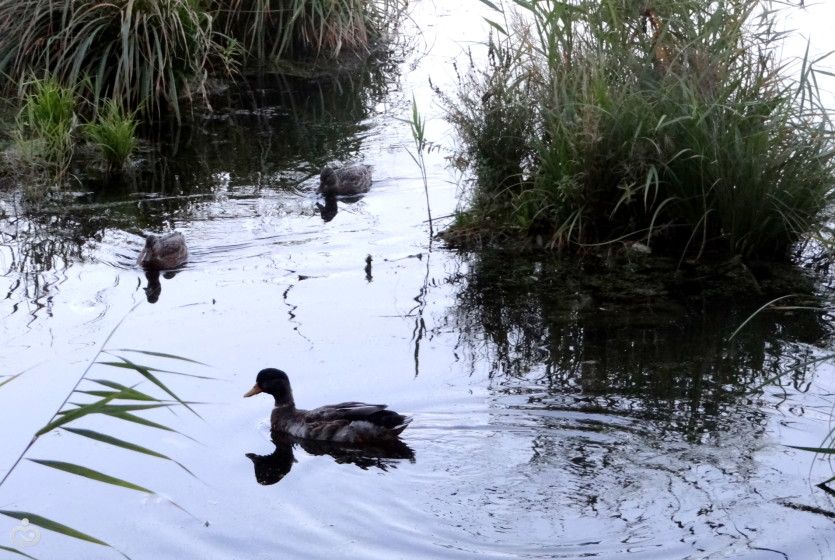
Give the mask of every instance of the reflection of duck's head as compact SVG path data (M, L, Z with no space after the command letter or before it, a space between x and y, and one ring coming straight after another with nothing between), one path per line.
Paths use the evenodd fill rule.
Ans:
M354 195L367 192L370 188L372 181L372 169L370 165L360 164L351 164L343 167L337 168L329 166L325 166L320 173L320 182L319 191L326 195Z
M288 377L283 371L271 368L259 371L255 385L243 397L249 397L263 392L274 396L275 404L271 417L271 428L275 431L288 433L300 438L322 440L343 443L368 444L395 440L413 419L387 409L387 405L377 404L369 404L355 401L323 406L309 411L296 409Z
M329 195L324 197L325 204L323 205L317 202L316 206L324 222L329 222L335 217L338 212L338 207L336 197L333 195Z
M173 232L168 234L158 236L151 234L146 239L144 247L140 253L137 261L139 265L147 269L158 270L164 270L176 268L184 264L188 259L188 250L183 235L178 232Z
M252 453L247 453L246 456L253 462L255 475L256 479L259 484L266 485L274 484L282 480L291 469L295 461L293 453L293 448L292 444L277 444L274 452L269 455L259 455Z
M152 304L157 302L161 293L160 273L156 270L150 270L150 269L145 272L147 282L147 286L144 290L146 295L147 301Z

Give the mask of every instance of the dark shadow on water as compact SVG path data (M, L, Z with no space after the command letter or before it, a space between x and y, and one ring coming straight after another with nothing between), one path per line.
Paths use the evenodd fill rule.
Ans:
M281 481L289 472L296 461L294 457L294 447L298 446L308 454L318 456L329 455L337 464L352 464L364 470L378 469L384 472L396 468L401 461L407 460L411 463L415 463L415 455L413 450L400 439L382 444L352 445L321 441L299 439L285 434L273 433L272 439L276 449L269 455L259 455L247 452L246 456L253 462L255 477L259 484L270 485Z
M728 336L770 297L695 293L673 281L672 271L646 270L623 263L561 261L486 251L462 257L462 271L451 280L458 286L456 305L450 311L453 330L460 333L456 353L466 355L474 368L488 363L495 390L503 396L526 396L524 405L515 400L512 406L524 410L567 411L622 415L648 422L661 439L667 434L699 442L739 428L740 422L747 423L746 431L761 432L765 419L753 408L740 411L757 399L763 384L802 392L807 390L812 367L802 367L829 338L831 319L825 311L765 312L756 317L731 341ZM742 421L739 414L751 415Z

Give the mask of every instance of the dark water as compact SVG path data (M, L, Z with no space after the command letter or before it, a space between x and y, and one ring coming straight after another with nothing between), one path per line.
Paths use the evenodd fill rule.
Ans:
M430 94L428 80L449 91L453 84L450 63L487 32L473 14L445 5L420 2L404 32L418 24L424 34L403 56L340 81L264 79L238 98L215 100L220 110L145 153L135 181L106 187L90 181L58 211L18 218L15 198L5 193L0 224L0 366L4 375L25 372L0 388L3 429L0 463L4 472L59 407L119 321L106 349L136 348L189 356L210 367L115 350L134 361L214 379L158 374L174 392L197 405L200 418L181 408L143 411L141 416L177 429L184 436L98 415L81 418L74 426L106 433L165 454L188 468L55 429L38 440L25 457L77 463L156 491L155 496L96 482L23 460L0 489L0 509L40 513L104 540L133 558L614 558L831 558L833 499L814 484L832 476L828 462L787 445L819 445L830 429L835 383L830 362L808 364L832 348L829 315L801 310L765 312L730 342L727 337L762 301L755 298L705 299L691 293L613 297L605 279L577 273L570 264L493 253L455 254L429 242L422 179L410 156L408 117L413 93L428 118L428 138L444 147L428 155L431 203L434 216L450 215L457 201L457 178L446 161L455 142ZM281 367L289 373L301 407L351 400L382 402L415 417L399 450L347 449L269 440L269 398L241 399L260 368ZM323 221L315 194L317 170L329 160L360 159L375 166L375 186L358 201L339 201L329 222ZM192 259L174 278L156 278L157 303L147 303L149 279L133 265L145 231L181 230L189 241ZM24 550L39 558L120 558L117 552L44 531L38 544ZM159 390L133 372L96 364L86 378L116 381L158 395ZM0 545L9 547L16 520L0 516Z

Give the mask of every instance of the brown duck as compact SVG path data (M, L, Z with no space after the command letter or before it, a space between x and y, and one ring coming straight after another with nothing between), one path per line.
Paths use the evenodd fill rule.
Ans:
M275 406L271 415L271 427L273 431L282 432L298 438L357 444L389 441L396 440L401 432L408 426L412 419L387 409L387 405L347 402L324 406L310 410L296 409L288 376L281 370L269 368L260 371L257 376L255 386L243 396L249 397L259 393L267 393L275 398Z
M372 181L372 166L363 164L351 164L343 167L337 168L326 166L322 169L320 176L320 181L319 192L326 196L343 195L355 195L367 192L370 188Z
M177 231L162 235L148 235L144 247L140 253L137 261L139 265L146 269L153 270L168 270L176 268L184 264L188 259L189 255L184 236Z

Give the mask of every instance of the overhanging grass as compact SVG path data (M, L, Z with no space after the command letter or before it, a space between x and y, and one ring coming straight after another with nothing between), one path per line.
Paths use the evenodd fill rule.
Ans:
M398 20L405 3L401 0L206 0L206 7L216 20L218 29L227 37L233 39L243 46L248 64L269 65L282 58L315 57L334 58L344 53L367 53L373 43L386 35L390 26Z
M670 1L656 3L651 10L640 2L536 0L516 3L525 7L520 15L500 14L485 71L475 64L462 77L457 99L447 98L451 120L456 124L476 177L468 201L449 237L537 237L550 247L583 246L621 240L640 240L657 250L690 256L739 254L747 257L783 258L799 237L820 227L835 187L832 128L817 94L812 61L805 58L795 69L784 65L774 55L781 37L774 29L775 14L757 0L727 0L718 2Z
M88 84L88 95L96 105L103 98L115 98L125 107L142 107L146 113L156 113L171 106L179 117L179 100L199 90L205 77L209 57L216 49L210 18L194 0L114 0L110 2L87 0L0 0L0 71L16 81L31 72L39 76L52 76L64 85Z

